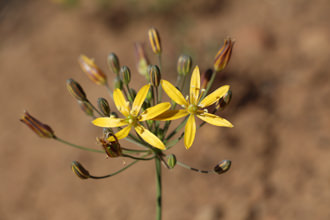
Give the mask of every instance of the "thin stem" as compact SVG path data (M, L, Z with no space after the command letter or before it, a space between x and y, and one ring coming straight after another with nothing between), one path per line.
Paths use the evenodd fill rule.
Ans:
M90 175L90 178L95 179L102 179L106 178L111 177L120 173L127 169L131 166L140 161L138 160L136 160L132 162L123 168L113 173L103 176L94 176Z
M88 102L92 107L100 116L104 116L92 103L88 100L85 101Z
M184 168L189 169L189 170L205 174L211 173L215 173L214 172L213 170L203 170L191 167L179 161L177 161L177 164Z
M137 160L150 160L155 158L155 156L153 156L149 158L145 158L141 157L143 158L133 156L131 155L126 154L122 154L123 157L125 157Z
M151 151L147 150L142 150L132 149L121 147L123 151L124 150L132 153L147 153Z
M105 154L104 153L104 151L95 149L87 148L88 147L83 147L79 145L74 144L64 140L58 137L54 137L54 140L56 140L62 143L72 147L87 151L101 153Z
M105 86L107 89L112 99L113 99L113 94L111 89L108 83L106 83Z
M162 191L161 174L161 162L159 158L157 156L155 159L156 177L156 220L161 220L162 216Z
M188 117L186 117L175 130L174 130L167 136L166 140L168 140L174 136L186 123L186 122L188 119Z
M182 132L180 136L178 136L180 137L166 144L167 150L169 149L178 143L184 136L184 132Z

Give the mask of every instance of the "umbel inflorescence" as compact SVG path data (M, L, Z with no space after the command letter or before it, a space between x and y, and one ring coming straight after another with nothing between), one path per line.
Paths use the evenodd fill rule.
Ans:
M100 97L97 101L97 107L89 101L85 92L78 82L72 79L67 80L67 88L69 92L77 101L83 111L89 116L93 118L92 123L96 126L103 128L103 136L96 139L103 148L97 149L80 146L59 138L49 126L40 122L26 111L20 120L30 127L38 136L53 139L73 147L92 152L105 153L109 158L126 157L133 159L131 163L116 172L103 176L93 176L77 161L73 161L71 166L74 173L81 179L102 179L113 176L125 170L139 161L155 160L157 187L157 219L161 219L161 164L170 169L174 168L177 164L185 168L202 173L214 173L221 174L229 170L231 164L230 160L223 160L211 170L202 170L191 167L177 160L174 154L167 155L166 151L173 147L183 138L187 150L193 145L197 130L207 123L215 126L226 127L234 127L229 121L215 114L223 109L229 104L232 94L229 85L224 85L210 92L211 87L217 74L225 69L230 59L234 43L231 39L226 39L223 46L216 55L213 64L213 68L206 71L201 75L198 65L192 68L192 58L187 55L181 55L177 62L177 82L173 84L162 75L162 48L159 33L155 28L151 28L148 32L149 43L153 52L158 58L158 65L150 65L142 44L135 44L137 59L137 70L146 80L146 84L137 91L130 87L131 77L131 70L126 66L121 66L116 53L110 53L107 59L109 70L114 73L113 85L110 84L106 74L95 64L94 60L82 54L78 60L79 64L91 81L98 85L103 86L108 90L110 97L115 105L111 107L106 98ZM125 139L137 145L141 149L133 149L125 147L121 144L121 139ZM178 126L172 128L171 121L182 119ZM184 92L185 84L189 82L190 77L189 92ZM171 102L163 102L163 98L166 94L170 98ZM195 121L198 117L202 122ZM214 109L211 113L208 109ZM115 106L117 111L113 111Z

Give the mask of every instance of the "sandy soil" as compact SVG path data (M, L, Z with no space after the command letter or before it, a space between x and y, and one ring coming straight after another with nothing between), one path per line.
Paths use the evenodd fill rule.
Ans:
M18 121L24 109L52 127L58 136L77 143L97 148L95 137L100 136L102 131L92 125L66 90L65 80L72 77L81 83L91 100L95 102L98 97L108 95L104 89L91 83L81 71L77 63L77 57L83 53L94 58L102 68L106 70L106 57L109 52L116 52L124 65L129 65L133 71L134 88L142 86L144 82L135 70L134 41L146 41L148 27L155 26L160 31L164 48L164 65L163 78L174 80L176 59L183 52L191 54L195 63L203 70L212 65L213 57L225 37L230 36L237 40L229 68L217 79L217 85L230 84L234 94L232 104L220 114L235 125L234 129L216 128L208 124L197 133L197 140L188 152L181 143L170 151L180 160L197 168L210 169L220 160L229 159L233 162L231 170L223 176L198 174L178 167L170 171L163 169L164 205L163 219L215 220L220 219L270 220L285 219L330 219L330 138L329 134L330 92L329 2L325 0L309 1L214 1L192 1L188 4L173 1L154 3L147 1L142 4L134 1L117 2L107 7L85 1L74 7L67 7L51 1L12 1L0 2L0 42L1 102L4 109L1 119L0 158L1 185L0 190L0 215L3 220L23 219L28 220L49 219L153 219L155 212L155 190L154 165L143 161L117 177L99 181L83 181L74 176L70 169L71 160L80 160L94 175L104 175L121 167L130 160L116 159L105 159L104 155L88 153L69 148L54 141L39 138ZM108 72L110 80L114 76Z

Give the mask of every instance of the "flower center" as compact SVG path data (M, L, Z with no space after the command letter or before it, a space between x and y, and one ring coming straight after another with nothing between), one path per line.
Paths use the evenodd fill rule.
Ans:
M192 104L191 103L188 107L188 109L187 109L190 114L196 114L198 109L198 107L196 105Z
M137 122L137 118L135 116L129 115L128 117L127 115L126 122L130 125L135 126Z

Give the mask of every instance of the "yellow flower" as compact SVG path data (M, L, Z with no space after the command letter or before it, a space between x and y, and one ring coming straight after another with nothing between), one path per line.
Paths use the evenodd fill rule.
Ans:
M200 100L203 95L204 89L200 94L200 71L197 65L194 70L191 78L190 89L190 96L185 99L181 92L174 86L169 82L165 80L162 80L161 83L163 89L172 100L178 104L183 107L183 109L177 110L169 110L158 116L152 120L160 120L164 121L168 120L172 120L184 117L190 115L187 122L185 126L185 130L184 143L186 148L189 149L194 141L196 131L196 127L195 116L213 125L227 127L234 127L231 123L225 119L213 114L208 113L206 107L207 107L215 103L216 101L227 93L229 89L228 85L223 86L219 88L207 96L202 100Z
M122 92L120 89L116 89L113 94L114 101L117 108L119 112L125 116L125 118L105 117L101 117L94 120L93 124L100 127L119 127L127 125L127 126L115 134L118 140L127 137L132 127L134 127L135 131L140 135L142 139L154 147L158 148L162 150L166 149L165 145L162 142L159 138L147 129L142 126L139 122L149 120L163 113L169 109L171 105L167 102L156 105L147 109L141 113L139 113L142 105L149 91L150 85L145 85L139 90L133 103L131 109ZM108 139L110 141L114 141L113 136Z

